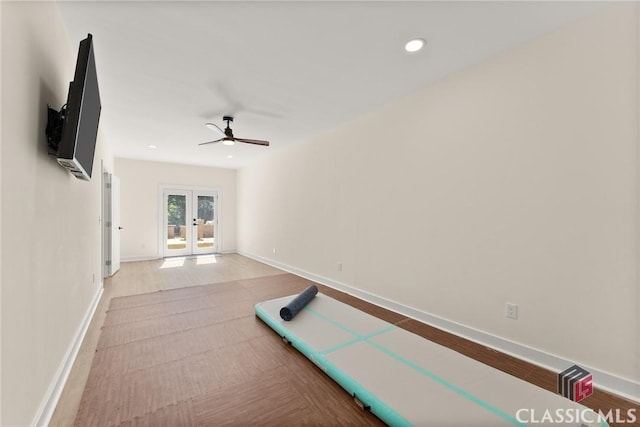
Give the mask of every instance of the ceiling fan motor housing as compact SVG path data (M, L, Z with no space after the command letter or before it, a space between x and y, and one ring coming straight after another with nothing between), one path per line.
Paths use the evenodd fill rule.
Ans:
M224 116L222 120L227 122L227 126L225 129L225 135L229 138L233 138L233 133L231 128L230 127L230 122L233 122L233 117L229 116Z

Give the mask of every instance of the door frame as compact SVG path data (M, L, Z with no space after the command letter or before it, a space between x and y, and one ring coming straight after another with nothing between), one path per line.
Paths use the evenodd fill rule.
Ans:
M158 190L158 212L157 216L158 228L158 235L157 252L160 258L164 258L164 246L166 230L164 228L164 194L166 190L188 191L197 192L213 192L217 194L217 207L216 250L215 254L222 252L223 233L222 230L223 217L222 213L223 201L222 187L212 186L182 185L160 184Z

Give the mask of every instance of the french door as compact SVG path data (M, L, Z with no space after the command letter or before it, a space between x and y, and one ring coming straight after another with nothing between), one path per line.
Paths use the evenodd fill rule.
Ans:
M213 253L218 251L219 232L218 227L218 192L204 190L164 189L163 199L164 225L163 229L164 239L164 249L162 254L166 257Z

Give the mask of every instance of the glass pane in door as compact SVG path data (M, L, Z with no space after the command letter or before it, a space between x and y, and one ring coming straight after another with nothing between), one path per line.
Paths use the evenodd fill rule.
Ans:
M172 251L183 250L187 248L187 226L186 195L167 194L167 230L166 249Z
M197 248L213 248L214 246L215 231L214 222L214 211L215 207L214 200L214 196L209 196L197 195L197 216L196 220L197 228Z

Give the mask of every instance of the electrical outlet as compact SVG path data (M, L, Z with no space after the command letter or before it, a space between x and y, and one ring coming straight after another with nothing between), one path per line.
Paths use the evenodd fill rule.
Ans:
M340 273L341 272L343 267L341 262L338 262L337 265L337 269Z
M510 303L506 303L505 310L505 315L507 318L516 319L518 318L518 308L517 304Z
M275 247L272 249L272 253L275 254L276 254L277 251Z

